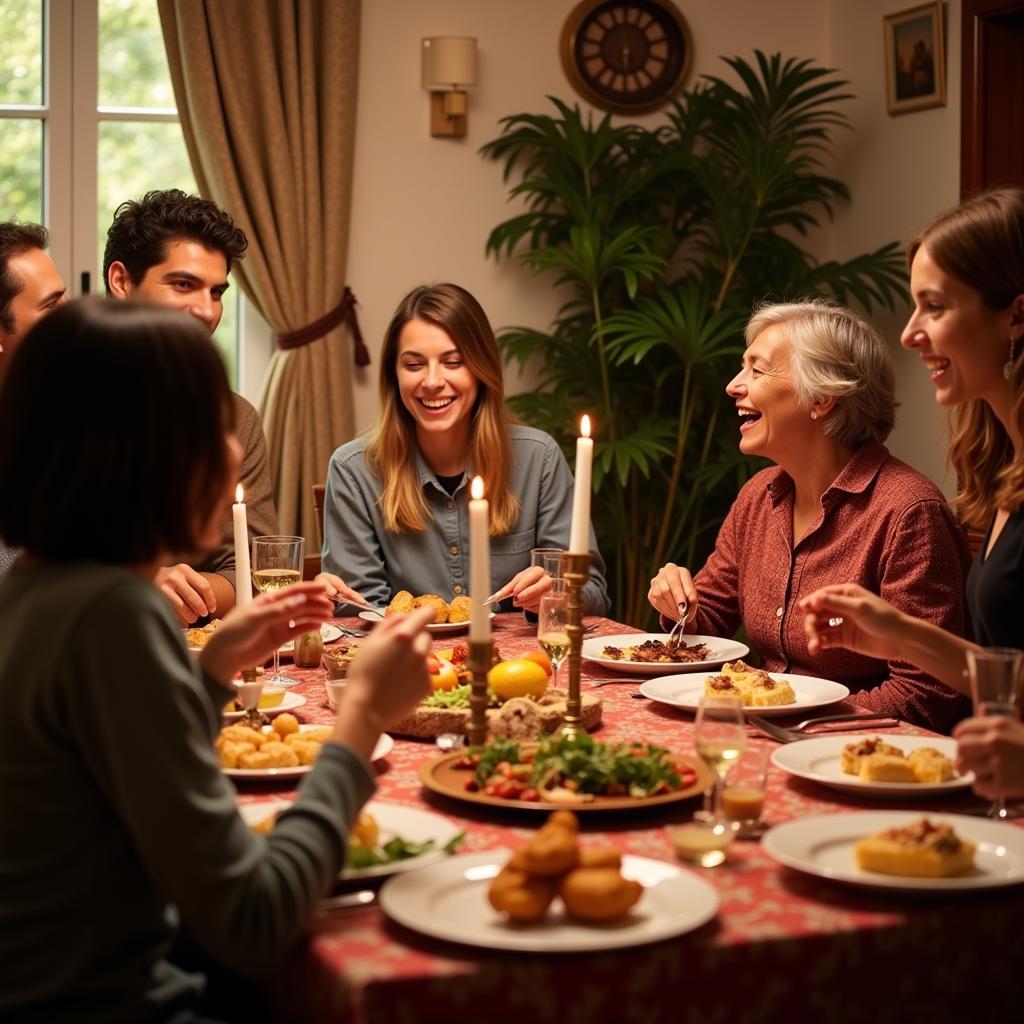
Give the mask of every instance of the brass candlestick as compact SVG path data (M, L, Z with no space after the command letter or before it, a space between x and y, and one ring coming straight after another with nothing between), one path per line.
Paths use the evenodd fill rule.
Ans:
M489 639L485 641L470 641L468 657L466 663L471 675L470 714L467 727L467 736L471 747L483 747L486 743L488 731L486 715L488 700L487 676L493 662L493 641Z
M589 578L591 555L587 553L582 554L568 553L565 557L566 568L563 574L568 586L567 611L568 624L566 630L569 640L568 671L568 689L566 714L559 734L569 739L574 739L585 730L582 723L580 679L581 667L581 649L583 632L581 592Z

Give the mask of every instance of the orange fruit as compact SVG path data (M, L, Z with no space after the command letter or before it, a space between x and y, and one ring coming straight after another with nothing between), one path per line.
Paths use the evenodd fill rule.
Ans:
M535 660L523 657L500 662L492 668L488 674L488 686L499 698L506 700L514 697L543 695L548 685L548 674Z
M523 659L532 661L539 665L545 672L549 678L553 675L553 668L549 656L543 650L535 650L523 655Z
M440 661L436 661L434 665L428 662L429 680L432 691L443 690L451 690L459 684L458 674L450 663Z

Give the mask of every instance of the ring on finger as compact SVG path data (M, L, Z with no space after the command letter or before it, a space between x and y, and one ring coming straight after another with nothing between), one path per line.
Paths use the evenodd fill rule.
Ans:
M835 616L829 618L827 622L828 627L833 628L843 625L844 620L842 616Z

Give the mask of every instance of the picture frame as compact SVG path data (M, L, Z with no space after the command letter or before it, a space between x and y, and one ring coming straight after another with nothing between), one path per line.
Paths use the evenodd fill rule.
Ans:
M887 108L891 116L946 104L946 84L943 3L938 0L884 16Z

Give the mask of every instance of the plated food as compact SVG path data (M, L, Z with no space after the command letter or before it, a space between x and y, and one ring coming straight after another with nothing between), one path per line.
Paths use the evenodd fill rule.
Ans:
M202 627L193 627L184 630L185 641L186 645L190 650L197 651L202 650L219 626L221 620L215 618Z
M927 831L938 830L934 839L924 840L924 845L935 842L949 828L959 842L973 846L973 864L957 874L939 875L913 875L888 873L863 867L858 862L856 848L863 840L896 831L901 834L909 828L905 841L919 845L911 836L917 832L924 839L919 813L903 811L867 811L800 818L770 829L762 839L762 848L781 864L812 875L862 887L909 890L948 891L984 889L1024 883L1024 831L1006 823L964 815L940 814L929 816Z
M759 669L753 668L741 660L724 664L719 674L706 677L704 685L705 697L734 697L740 700L744 706L757 707L769 707L796 703L796 696L791 684L785 677L772 675Z
M936 797L969 787L974 781L973 773L957 774L955 767L956 741L947 737L898 735L885 738L869 734L860 736L817 736L784 745L773 751L772 762L791 775L848 792L895 799Z
M455 595L449 603L438 595L432 594L414 596L408 591L402 590L395 594L384 612L385 617L398 613L407 613L423 607L431 607L435 613L434 624L457 623L466 623L469 619L469 598L465 595Z
M757 705L757 713L766 717L789 715L834 704L850 696L847 686L829 680L788 673L770 673L769 677L775 686L788 696L783 684L792 690L793 699L790 703ZM695 712L707 689L708 680L716 677L706 673L685 673L646 680L640 685L640 692L651 699L667 705Z
M949 824L931 822L927 817L906 825L895 827L861 839L854 845L854 854L857 866L864 870L890 875L926 878L944 878L964 874L973 867L975 847L973 843L960 838Z
M266 687L260 696L258 708L266 716L270 717L297 709L306 704L306 698L290 690L285 690L278 687ZM226 705L222 715L223 720L230 722L242 719L246 713L235 698Z
M581 652L583 658L596 664L637 675L657 675L683 671L713 669L727 661L744 657L750 651L747 646L733 640L701 635L689 635L684 637L685 646L668 646L669 634L628 633L606 636L588 637L583 640Z
M710 785L710 773L704 763L643 742L604 744L584 734L571 740L561 736L545 737L536 744L499 740L483 748L451 754L422 766L420 772L424 785L438 793L470 802L528 810L571 808L575 812L643 809L689 798Z
M716 890L697 875L664 861L628 855L621 857L621 876L642 886L640 900L622 918L602 925L570 916L558 902L536 923L517 923L493 908L487 897L491 884L509 860L509 851L490 851L476 854L457 855L389 880L380 891L380 906L390 919L423 935L476 947L553 954L628 948L662 940L698 928L716 915L719 903Z

